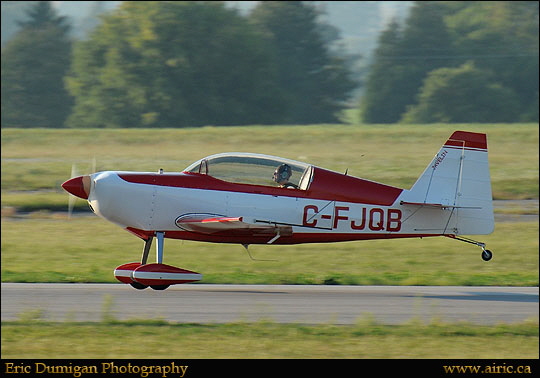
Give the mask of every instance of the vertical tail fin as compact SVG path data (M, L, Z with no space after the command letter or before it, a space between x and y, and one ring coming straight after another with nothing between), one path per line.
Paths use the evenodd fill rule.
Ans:
M485 134L462 131L455 131L446 142L404 198L406 202L439 206L451 212L448 224L449 228L446 233L473 235L474 234L488 234L494 231L494 222L491 185L488 160L487 138Z

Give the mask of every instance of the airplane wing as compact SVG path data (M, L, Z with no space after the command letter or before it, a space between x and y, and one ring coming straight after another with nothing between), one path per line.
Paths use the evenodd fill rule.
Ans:
M253 219L249 219L242 217L230 217L208 214L187 214L176 218L176 225L183 230L193 232L205 234L213 234L221 232L232 232L250 235L259 234L284 235L288 235L292 234L292 226L287 226L279 225L269 222L257 222Z
M189 214L177 218L176 223L177 226L187 231L209 234L212 233L236 229L250 229L251 224L243 221L243 217L232 217L214 216L207 214Z

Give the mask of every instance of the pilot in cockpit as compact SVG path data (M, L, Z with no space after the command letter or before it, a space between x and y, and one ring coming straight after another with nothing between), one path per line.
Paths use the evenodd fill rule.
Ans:
M279 187L284 188L291 188L298 189L298 186L290 182L289 181L290 178L292 174L292 170L290 166L286 164L282 164L274 171L273 180L279 184Z

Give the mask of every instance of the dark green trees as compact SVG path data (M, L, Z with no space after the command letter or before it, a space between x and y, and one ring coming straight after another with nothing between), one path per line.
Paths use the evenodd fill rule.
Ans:
M414 123L441 122L509 122L538 121L538 2L508 2L416 2L402 31L396 23L390 25L381 36L368 79L361 107L364 122L379 123L405 122Z
M276 67L276 80L284 106L280 110L280 122L296 124L337 122L337 112L342 109L350 91L355 87L355 83L351 80L343 60L330 54L323 40L322 31L323 26L317 23L318 14L315 8L300 2L265 1L258 4L251 16L251 21L269 34L273 46L274 60Z
M250 14L243 15L220 2L126 2L106 16L86 40L75 42L72 54L66 19L57 16L48 2L32 2L21 31L2 48L2 126L31 127L174 127L213 125L332 123L338 121L338 113L345 108L351 92L359 84L352 81L343 56L330 49L328 26L321 23L316 3L303 2L266 2L259 3ZM390 23L382 34L365 82L361 107L362 121L367 123L476 121L483 122L515 122L538 121L538 2L523 1L469 2L415 2L404 25Z
M64 88L64 77L68 71L70 63L71 42L68 36L69 26L64 18L56 15L49 2L40 2L28 10L29 20L21 24L22 28L17 34L2 50L1 75L2 84L1 95L1 126L33 127L62 127L71 109L72 100Z
M470 61L457 68L442 68L432 71L428 74L418 95L418 104L409 107L407 112L403 116L402 121L406 123L454 123L477 122L481 123L490 122L513 122L519 118L519 99L511 89L504 87L493 80L488 72L476 68Z
M274 73L269 53L262 36L238 14L219 3L125 2L118 11L105 18L103 25L96 30L88 41L81 42L75 49L72 72L68 78L68 88L77 101L68 123L73 127L178 127L210 124L229 125L271 121L270 111L279 101L273 81Z
M352 86L341 63L329 56L317 33L314 9L300 3L264 3L249 17L245 17L217 2L125 2L118 11L105 18L103 25L94 32L89 40L79 43L75 50L72 71L68 78L68 87L77 102L67 124L73 127L176 127L210 125L228 125L289 123L320 123L336 120L335 115Z
M17 37L2 50L2 126L85 127L183 127L188 126L334 122L354 84L350 81L343 61L329 54L321 35L314 6L298 2L262 2L253 14L244 16L220 2L123 2L120 7L102 17L102 23L84 40L75 42L72 55L65 20L55 15L49 2L41 2L29 11L30 20Z
M361 112L363 115L363 121L367 123L393 123L397 121L410 101L410 97L405 92L408 80L406 69L407 68L398 62L404 55L401 45L401 31L400 27L396 22L392 22L387 29L380 36L375 54L376 63L372 65L365 86L365 94L363 97L361 105Z

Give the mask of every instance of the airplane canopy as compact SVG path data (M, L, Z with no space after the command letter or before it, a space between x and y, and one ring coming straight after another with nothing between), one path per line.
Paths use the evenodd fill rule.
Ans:
M212 155L204 158L188 166L184 171L193 173L206 174L218 179L230 182L258 185L271 186L276 186L277 184L273 179L274 171L284 164L290 166L292 173L288 181L305 190L309 186L312 166L308 164L288 159L263 154L230 152Z

